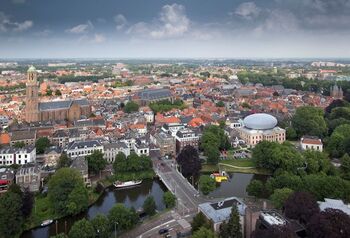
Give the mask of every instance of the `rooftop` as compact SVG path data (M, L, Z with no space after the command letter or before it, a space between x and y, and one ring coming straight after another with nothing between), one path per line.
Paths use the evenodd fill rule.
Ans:
M245 127L250 129L263 130L273 129L277 124L278 123L276 118L271 115L263 113L257 113L248 116L245 118L244 118L243 122Z

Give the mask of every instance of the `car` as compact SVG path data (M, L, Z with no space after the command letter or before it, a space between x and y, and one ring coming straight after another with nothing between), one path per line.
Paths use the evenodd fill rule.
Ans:
M165 228L161 228L163 229L160 229L158 233L159 233L159 235L165 234L169 232L169 229Z

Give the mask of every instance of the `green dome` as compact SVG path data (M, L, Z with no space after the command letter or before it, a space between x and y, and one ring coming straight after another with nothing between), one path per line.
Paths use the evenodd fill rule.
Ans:
M36 72L36 68L34 66L30 66L27 72Z

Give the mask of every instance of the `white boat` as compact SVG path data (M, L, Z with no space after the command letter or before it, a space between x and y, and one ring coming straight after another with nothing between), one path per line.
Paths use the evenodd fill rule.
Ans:
M129 187L136 186L142 183L142 180L135 180L131 181L127 181L125 182L117 181L112 184L117 188L124 188Z
M46 220L42 222L41 225L42 227L47 226L53 223L53 220Z

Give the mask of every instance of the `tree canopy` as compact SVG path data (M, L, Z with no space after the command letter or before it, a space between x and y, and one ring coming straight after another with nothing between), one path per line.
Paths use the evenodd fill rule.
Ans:
M44 150L50 146L50 142L48 138L46 137L42 137L38 139L35 144L36 148L36 152L39 154L42 154L46 151Z
M240 216L236 205L234 205L231 210L230 218L229 219L227 223L225 222L223 222L220 226L219 237L222 238L241 238L243 237L241 224L240 223Z
M49 181L48 188L48 196L52 207L57 214L62 215L69 215L78 213L84 210L88 207L88 193L80 173L76 170L71 168L61 168L53 175Z
M143 207L144 212L150 216L153 216L156 212L156 206L153 196L148 196L144 202Z
M193 147L189 145L186 145L179 154L177 158L177 162L180 166L182 174L186 177L198 175L201 168L201 164L199 158L198 151Z
M194 232L198 230L202 227L204 227L208 229L212 229L212 223L206 218L202 212L199 212L194 216L192 221L191 224L192 232Z
M138 220L138 216L134 208L127 208L122 204L116 204L109 212L108 217L110 224L111 228L112 227L116 224L118 230L126 230L130 229L135 225L137 224Z
M127 102L123 109L125 113L137 112L139 108L139 106L136 102L130 101L128 102Z
M292 125L296 132L299 137L306 135L323 137L327 132L327 127L326 122L324 118L324 112L322 109L310 106L305 106L297 108L296 112L292 118Z
M170 191L166 191L163 195L163 200L166 207L167 208L171 208L175 207L176 203L176 199L175 195L173 195Z
M21 229L23 222L22 211L21 213L22 205L22 201L21 196L17 193L11 192L9 191L4 194L0 196L0 231L1 237L8 238L16 237L15 236Z
M297 220L304 224L306 224L314 214L317 214L320 210L317 201L314 196L313 197L310 193L304 192L294 192L293 194L288 197L284 204L284 214L289 218Z
M105 168L107 164L107 161L103 158L103 154L101 151L95 150L92 154L85 157L88 163L88 168L90 173L91 172L95 174L99 172Z
M334 237L345 238L350 237L350 216L342 211L335 209L329 209L329 208L324 211L315 214L311 218L307 225L307 231L308 237L315 238L321 238Z
M211 192L215 190L216 186L216 181L208 175L201 175L199 181L199 188L201 192L205 195L207 195Z
M280 189L275 189L273 194L270 196L270 200L271 200L273 205L278 209L281 209L283 206L285 202L293 192L294 191L288 188L282 188Z
M74 223L70 230L69 234L69 238L95 238L96 234L93 226L90 221L89 221L84 218Z
M201 228L193 233L192 238L215 238L215 235L213 231L207 228L203 227L201 227Z

